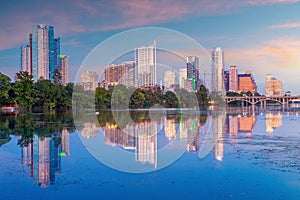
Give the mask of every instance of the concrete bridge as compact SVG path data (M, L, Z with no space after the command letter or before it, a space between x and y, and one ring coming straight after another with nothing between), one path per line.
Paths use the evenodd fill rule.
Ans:
M251 104L249 105L253 105L260 104L261 106L265 106L269 103L272 102L276 102L280 104L281 105L288 105L289 101L297 99L300 100L300 96L273 96L269 97L263 96L239 96L235 97L225 96L224 99L227 104L234 102L241 102L243 106L247 103Z

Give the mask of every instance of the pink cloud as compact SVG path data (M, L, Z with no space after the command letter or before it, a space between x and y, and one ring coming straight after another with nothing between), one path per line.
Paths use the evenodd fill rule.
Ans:
M191 17L195 17L211 15L220 15L235 12L239 12L239 8L249 6L262 6L268 4L278 4L299 2L296 0L253 0L247 1L239 0L225 1L197 0L184 1L178 0L168 0L154 1L148 0L142 1L138 0L124 1L90 1L86 0L78 1L71 1L67 0L62 4L56 0L50 1L19 2L17 7L11 3L2 4L2 10L0 14L1 19L0 24L1 28L0 33L1 43L0 50L16 47L25 42L28 34L31 30L33 26L40 23L44 23L55 26L57 35L61 36L67 34L81 33L85 32L115 30L140 26L148 26L160 24L167 22L175 22L182 21Z

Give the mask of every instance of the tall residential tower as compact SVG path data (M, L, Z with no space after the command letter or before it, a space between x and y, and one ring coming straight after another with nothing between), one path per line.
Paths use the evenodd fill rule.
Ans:
M154 40L153 44L147 47L143 46L143 47L136 48L134 51L134 57L137 70L137 87L145 86L147 87L156 85L157 82L156 77L156 43Z
M213 92L217 92L221 94L224 94L225 90L224 89L223 75L224 65L224 55L223 51L221 47L217 47L213 49L212 54L212 70L211 89Z
M33 75L33 79L36 83L40 78L52 80L54 74L57 69L61 73L65 73L60 71L60 38L54 38L54 26L48 26L44 24L34 26L33 31L29 35L29 40L27 45L21 48L21 71L27 71Z

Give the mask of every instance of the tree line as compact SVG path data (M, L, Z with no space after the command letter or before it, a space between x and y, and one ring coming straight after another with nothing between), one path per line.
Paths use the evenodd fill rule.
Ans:
M16 104L20 107L23 107L29 109L36 107L46 109L68 109L72 107L72 103L73 83L68 83L66 86L62 85L56 77L54 77L53 81L43 79L39 79L35 84L32 75L25 71L21 71L16 74L16 81L11 83L11 79L7 76L1 73L0 74L0 105L3 106L3 105Z
M117 85L114 89L96 88L96 91L85 91L83 86L70 83L62 85L59 80L59 76L54 76L52 81L44 79L40 79L36 82L33 81L33 76L25 71L16 72L16 81L12 83L10 78L0 72L0 105L16 104L20 107L23 107L29 109L35 108L50 109L68 109L72 108L72 99L76 108L91 108L102 109L121 108L128 107L133 109L144 108L149 108L157 104L167 108L187 108L199 106L204 107L208 105L209 99L208 93L205 86L201 85L198 91L194 92L190 92L184 89L176 89L172 91L163 92L159 87L154 90L130 87L122 85Z

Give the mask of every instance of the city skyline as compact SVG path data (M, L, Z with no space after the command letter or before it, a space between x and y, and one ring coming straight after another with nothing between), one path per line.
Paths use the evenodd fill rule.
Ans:
M177 1L170 3L170 1L155 2L147 1L143 3L136 1L125 2L113 1L108 2L72 1L67 9L63 7L57 7L57 2L46 2L42 9L36 9L36 12L28 12L29 8L35 8L40 7L38 2L23 2L17 7L11 2L3 2L1 9L2 20L0 22L1 27L0 72L7 74L12 78L14 74L20 67L19 55L20 51L19 46L24 43L24 39L35 24L44 23L53 25L63 41L61 43L63 52L72 57L70 61L70 82L74 81L75 74L86 55L100 42L121 31L144 26L158 26L173 29L188 35L198 42L209 52L216 46L221 46L225 53L225 66L237 65L242 70L251 69L257 81L259 92L264 93L265 78L266 74L272 74L283 82L283 91L291 90L292 94L300 94L300 90L297 86L297 78L300 73L298 69L300 62L297 56L300 52L300 33L299 12L300 4L298 0L237 1L229 2L191 1L187 2ZM121 17L117 17L112 13L119 13ZM49 14L51 10L55 10L55 14Z

